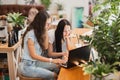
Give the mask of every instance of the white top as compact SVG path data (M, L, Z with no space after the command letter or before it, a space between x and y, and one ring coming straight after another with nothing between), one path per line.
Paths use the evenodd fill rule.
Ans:
M49 43L53 44L55 41L55 29L50 29L48 32ZM66 46L66 42L64 41L62 44L62 51L66 51L67 50Z
M53 44L53 43L55 40L55 29L52 29L48 30L48 33L49 43Z

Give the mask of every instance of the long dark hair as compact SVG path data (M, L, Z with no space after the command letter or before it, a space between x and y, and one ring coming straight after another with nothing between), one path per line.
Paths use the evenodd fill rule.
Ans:
M65 25L67 25L71 26L71 25L68 20L64 19L63 19L58 23L57 28L55 32L55 44L56 52L62 52L62 45L63 33Z
M45 39L45 35L43 34L45 34L45 30L46 22L49 17L48 13L44 10L40 10L36 16L35 17L33 21L27 28L23 36L22 46L23 48L24 42L24 38L28 31L29 31L33 29L36 37L39 44L43 51L45 49L44 44L43 44L45 40L43 39Z

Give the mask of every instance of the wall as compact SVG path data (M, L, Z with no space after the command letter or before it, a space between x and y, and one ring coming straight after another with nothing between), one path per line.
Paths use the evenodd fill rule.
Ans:
M71 21L72 19L72 12L74 7L84 7L83 17L84 16L89 16L88 15L88 4L89 0L52 0L52 3L60 2L63 3L65 10L66 15L67 13L67 19ZM86 18L84 17L83 20L84 21L86 21Z
M58 2L59 1L63 3L65 10L65 14L67 15L67 19L71 21L72 19L72 11L74 7L84 7L83 17L84 16L88 16L88 1L90 0L50 0L53 2L51 3ZM24 0L2 0L3 4L17 4L15 3L20 4L24 4ZM83 21L86 21L86 18L83 18ZM39 0L35 0L37 1L38 4L39 2Z
M40 1L39 0L0 0L2 2L2 4L20 4L21 6L22 4L26 4L27 5L30 4L30 2L34 2L33 4L39 5L40 4ZM35 1L35 2L34 1Z
M40 1L38 0L33 0L35 1L29 0L18 0L17 3L18 4L22 4L20 5L25 4L27 5L32 4L39 5L40 3Z
M17 2L17 0L0 0L1 2L1 4L16 4Z
M66 0L66 7L65 8L67 16L68 14L68 19L70 19L71 21L72 17L72 12L74 7L84 7L84 9L83 16L87 16L88 14L88 1L86 0ZM85 18L83 18L83 21L85 21Z

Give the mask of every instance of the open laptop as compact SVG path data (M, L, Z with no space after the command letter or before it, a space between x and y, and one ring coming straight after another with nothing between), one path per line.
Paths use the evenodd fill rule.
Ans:
M85 46L84 46L77 48L74 49L69 51L69 53L68 62L65 64L60 65L65 68L71 68L75 66L77 65L73 62L78 62L80 65L81 61L82 60L83 60L87 62L88 60L89 62L90 53L91 49L89 45Z

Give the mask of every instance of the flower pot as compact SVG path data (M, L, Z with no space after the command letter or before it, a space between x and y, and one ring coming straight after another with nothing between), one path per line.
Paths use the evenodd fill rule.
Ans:
M15 31L17 38L17 42L18 40L18 32L23 28L19 27L13 27L14 33Z
M107 80L103 77L95 77L90 80Z
M94 27L94 24L89 20L85 23L92 27Z
M64 10L59 10L58 12L59 18L63 18L65 13Z
M120 72L115 72L117 73L110 73L107 77L106 75L105 80L120 80Z
M103 77L99 77L92 75L91 78L91 80L105 80L105 78Z
M106 76L100 77L96 77L93 75L91 76L91 80L120 80L120 72L115 72L117 73L110 73Z

